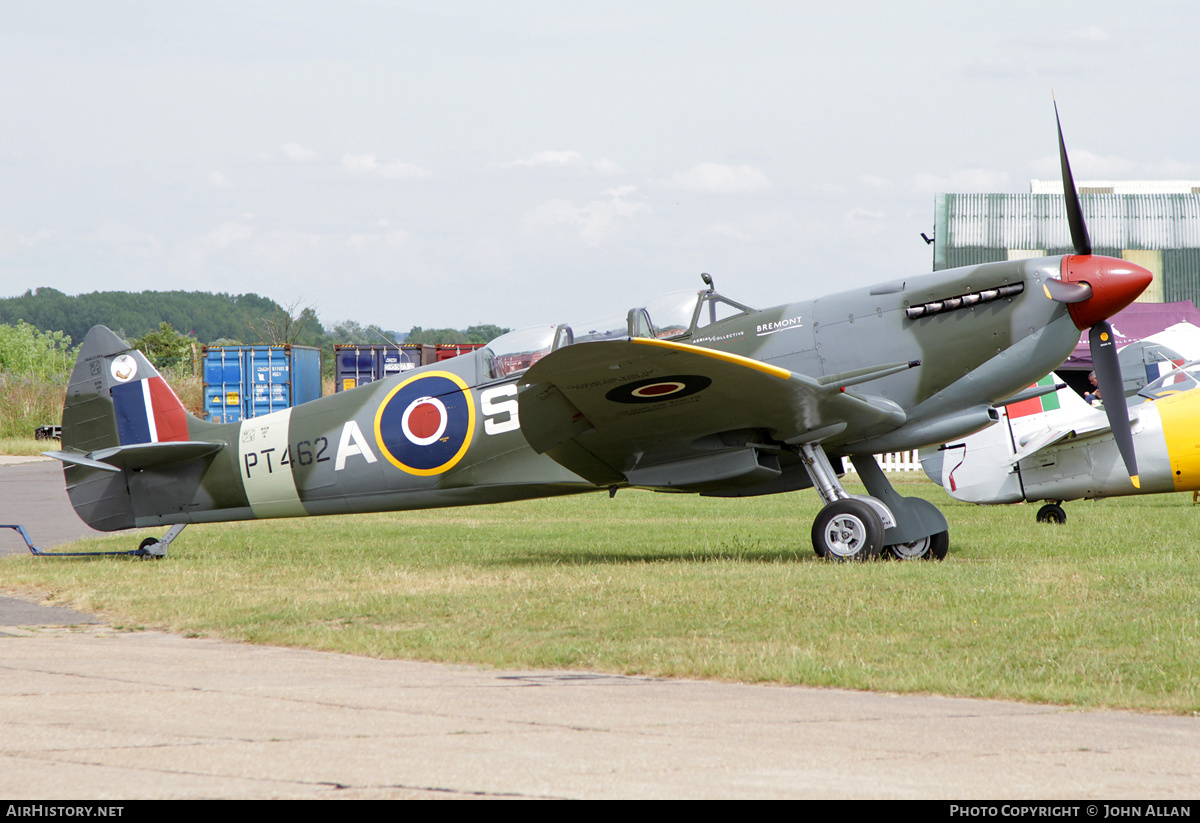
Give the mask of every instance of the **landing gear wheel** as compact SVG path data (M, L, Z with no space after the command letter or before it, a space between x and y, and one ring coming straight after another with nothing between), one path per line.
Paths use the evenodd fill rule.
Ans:
M841 562L872 559L878 556L882 547L884 528L881 518L871 506L859 500L842 499L825 506L817 516L812 527L812 543L818 556L834 561Z
M939 533L906 543L890 545L885 548L885 552L896 559L903 560L921 559L932 560L942 560L947 556L949 546L948 533L944 531Z
M1039 509L1036 516L1037 522L1042 523L1064 524L1067 518L1065 510L1060 505L1054 504L1048 504Z
M149 551L149 548L159 543L158 538L150 537L146 537L139 545L136 555L144 559L146 558L161 559L165 555L159 554L154 554Z

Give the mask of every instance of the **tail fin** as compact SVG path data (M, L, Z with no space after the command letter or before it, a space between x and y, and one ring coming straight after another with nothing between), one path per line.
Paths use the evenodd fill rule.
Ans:
M62 451L45 453L63 462L69 497L78 515L92 527L106 531L133 528L138 514L130 489L131 472L183 463L216 453L225 443L199 441L199 431L211 426L188 413L167 383L142 353L133 349L106 327L94 326L85 337L68 385L63 414Z
M96 325L85 336L68 387L63 416L62 441L65 451L90 454L103 449L140 444L189 440L189 415L171 388L142 353L134 350L106 327Z

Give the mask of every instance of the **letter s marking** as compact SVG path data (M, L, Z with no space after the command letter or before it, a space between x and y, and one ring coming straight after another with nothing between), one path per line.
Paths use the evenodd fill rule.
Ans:
M487 435L495 435L519 429L518 408L518 401L514 398L517 394L517 387L515 383L489 389L481 393L481 411L484 417L484 430ZM505 419L497 420L492 417L505 414L509 416ZM499 400L508 397L514 399Z

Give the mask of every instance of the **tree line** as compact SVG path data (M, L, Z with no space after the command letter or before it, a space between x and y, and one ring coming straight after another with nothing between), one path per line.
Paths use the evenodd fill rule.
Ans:
M472 325L464 329L426 329L416 325L406 333L345 320L325 328L312 307L286 306L257 294L213 294L206 292L95 292L70 296L50 287L29 290L16 298L0 298L0 323L12 325L22 321L44 331L60 331L77 344L93 325L105 325L127 340L160 330L164 322L181 335L203 344L295 344L320 347L328 343L485 343L509 330L493 324Z
M346 319L325 328L312 307L300 307L299 302L285 306L261 295L174 291L104 292L70 295L49 287L42 287L11 298L0 298L0 324L10 326L26 324L39 331L58 335L55 339L60 350L79 344L92 325L104 325L143 350L159 365L188 358L198 345L301 345L322 348L327 370L332 368L334 343L369 345L401 342L442 344L485 343L511 329L482 323L462 329L412 327L406 334Z
M72 296L50 287L43 287L12 298L0 299L0 323L13 324L22 320L42 330L62 332L78 343L93 325L106 325L124 338L136 337L157 329L163 321L186 335L205 343L223 339L244 339L253 335L252 323L258 318L271 315L281 307L274 301L252 293L239 295L176 291L156 292L96 292Z

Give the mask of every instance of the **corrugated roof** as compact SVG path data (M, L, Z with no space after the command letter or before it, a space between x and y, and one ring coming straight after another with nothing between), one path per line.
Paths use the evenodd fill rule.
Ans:
M945 194L949 248L988 247L1010 249L1058 249L1072 246L1062 194ZM1093 247L1128 249L1163 249L1200 248L1200 194L1083 194L1081 204Z
M1094 181L1076 181L1076 188L1081 193L1148 194L1184 194L1200 192L1200 181L1188 180L1146 180L1116 181L1096 180ZM1030 192L1036 194L1061 194L1063 190L1062 180L1050 180L1032 179Z

